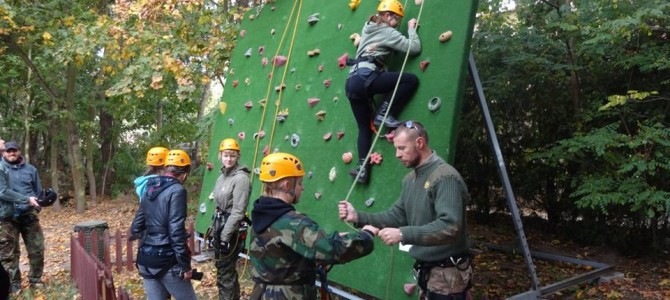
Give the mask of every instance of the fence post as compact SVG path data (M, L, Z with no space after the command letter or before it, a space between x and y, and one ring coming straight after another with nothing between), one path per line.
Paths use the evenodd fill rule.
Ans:
M115 248L116 256L116 268L117 272L120 272L122 267L122 249L123 245L121 239L121 232L117 229L115 236L115 240L116 250Z
M103 262L106 268L111 268L111 264L110 243L110 238L109 231L108 229L103 231L103 242L104 258L104 262Z
M126 246L127 253L126 251L127 256L126 265L128 271L133 271L133 241L130 240L131 233L130 232L130 228L127 235L126 242L127 248Z

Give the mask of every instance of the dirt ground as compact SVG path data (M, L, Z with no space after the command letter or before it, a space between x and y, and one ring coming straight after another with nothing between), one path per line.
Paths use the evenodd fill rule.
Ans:
M599 284L593 281L570 287L548 296L547 299L670 299L670 261L667 254L663 257L625 257L606 247L598 246L580 246L568 241L537 232L531 228L524 228L531 250L554 254L612 265L612 271L610 275L619 273L620 278L605 284ZM486 248L485 243L511 247L516 244L517 239L510 218L508 225L501 225L497 222L495 227L478 225L471 221L470 237L473 241L473 248L476 253L474 286L472 292L475 299L501 299L529 290L532 286L525 261L520 253L506 253ZM46 260L44 281L52 286L69 283L69 250L70 236L75 225L84 221L103 220L107 222L111 233L121 230L126 231L129 227L137 207L137 201L133 197L106 200L96 205L91 205L85 213L77 214L73 207L65 206L59 213L51 208L45 208L40 215L41 223L46 239ZM534 259L538 279L540 287L591 271L594 268L570 263ZM200 299L215 299L217 295L215 273L213 262L196 263L194 266L205 273L203 280L194 284ZM114 274L114 282L116 287L122 286L137 299L144 298L142 282L135 272L126 271ZM239 268L243 289L243 299L247 298L252 286L249 279L251 271L247 261L242 261ZM28 296L22 294L16 299L54 299L55 295L43 294ZM20 264L25 278L28 268L28 261L23 248ZM77 295L69 299L78 299Z

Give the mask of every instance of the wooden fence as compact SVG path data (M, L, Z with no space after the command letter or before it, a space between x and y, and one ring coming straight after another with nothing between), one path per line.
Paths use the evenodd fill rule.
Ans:
M112 271L111 242L114 243L114 264L117 272L128 271L135 271L135 257L136 241L129 240L130 233L118 231L111 238L108 230L104 230L100 239L99 233L94 230L90 234L80 231L71 236L70 254L71 264L71 275L78 288L83 300L128 300L132 299L126 291L120 287L115 291ZM195 247L195 240L193 234L193 223L188 228L189 236L188 245L194 255L199 254L199 247ZM86 250L86 245L90 245L90 249Z

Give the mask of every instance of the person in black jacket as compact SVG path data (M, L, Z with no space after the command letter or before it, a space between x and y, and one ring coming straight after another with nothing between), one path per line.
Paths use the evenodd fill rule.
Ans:
M186 179L190 170L190 158L184 150L171 150L168 154L163 175L149 179L138 211L132 223L131 232L133 237L142 239L138 247L137 260L137 266L139 273L144 279L145 292L148 300L165 300L169 292L175 299L197 299L191 281L193 271L191 267L191 253L187 245L188 234L185 227L185 222L187 214L187 193L182 184Z

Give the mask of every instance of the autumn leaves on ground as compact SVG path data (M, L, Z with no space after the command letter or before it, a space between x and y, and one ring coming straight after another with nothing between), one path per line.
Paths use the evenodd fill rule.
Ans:
M560 254L566 256L615 265L614 272L624 273L624 278L608 284L599 284L589 283L569 288L549 297L559 299L670 299L670 262L665 258L630 258L622 257L604 247L586 246L578 246L555 237L539 234L531 228L525 228L529 244L532 250ZM44 280L49 286L42 290L33 290L26 288L26 281L21 293L15 299L81 299L70 278L69 266L70 260L70 237L76 224L92 220L103 220L107 222L111 233L128 230L137 206L137 200L132 197L122 197L112 200L105 200L96 205L92 205L84 214L77 214L72 207L65 206L59 213L50 208L43 209L40 217L46 240L46 256ZM525 262L520 255L506 254L489 250L478 250L475 265L476 271L473 292L475 299L481 299L485 295L490 299L505 298L528 290L531 286ZM470 236L475 242L475 248L479 248L477 241L509 246L514 245L516 237L510 220L502 217L495 227L480 226L476 224L471 224ZM586 267L565 263L548 262L534 259L541 287L592 270ZM194 285L200 299L215 299L217 294L216 285L216 272L212 263L213 262L194 263L194 267L206 274L201 282L194 281ZM135 272L124 271L114 274L114 283L116 288L123 287L136 299L145 299L141 278ZM243 299L248 295L253 285L249 279L251 271L248 263L242 262L239 267L241 276ZM21 267L25 278L28 266L25 250L22 250Z

